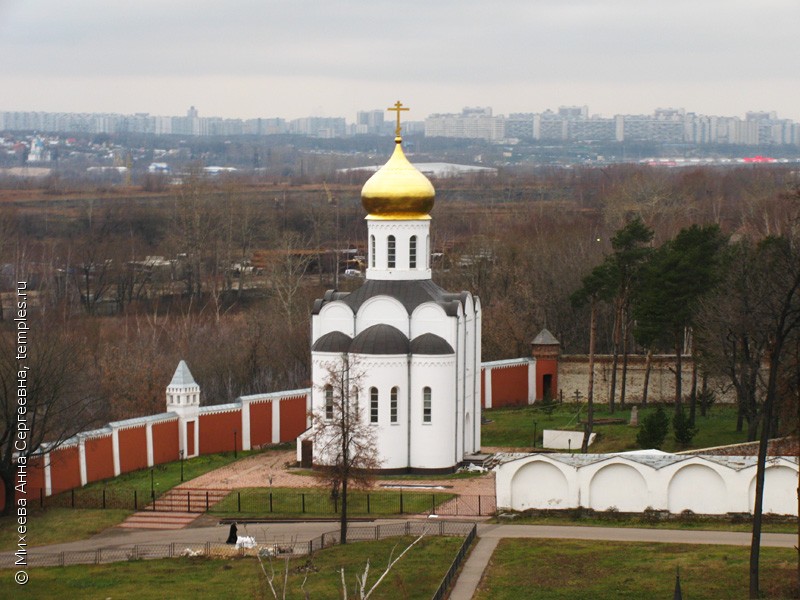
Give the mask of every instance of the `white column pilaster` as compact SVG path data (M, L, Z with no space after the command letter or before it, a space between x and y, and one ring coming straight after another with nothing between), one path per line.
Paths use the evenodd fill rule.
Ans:
M536 358L528 359L528 396L527 394L528 404L534 404L537 396L537 383Z
M250 402L242 400L241 419L242 445L242 450L246 451L251 449L251 433L250 410Z
M78 445L79 461L80 476L81 486L85 486L88 481L86 459L85 442L85 438L80 437Z
M487 409L492 408L492 395L491 374L492 370L491 367L484 367L484 386L485 406Z
M148 467L152 467L154 464L153 437L152 432L152 422L146 422L146 437L147 459L147 463Z
M271 401L272 407L272 430L271 434L272 443L275 444L280 443L280 432L281 428L280 419L280 399L276 398Z
M44 479L45 495L49 497L52 493L51 465L51 456L50 452L45 453L43 458L44 470Z
M120 475L121 471L120 462L119 432L119 431L116 427L112 427L112 445L113 463L114 473L115 477Z

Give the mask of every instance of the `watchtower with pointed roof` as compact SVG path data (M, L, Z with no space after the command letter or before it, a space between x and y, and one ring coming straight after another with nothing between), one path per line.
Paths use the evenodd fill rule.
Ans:
M199 424L200 388L191 373L185 361L181 359L171 381L166 390L166 411L176 413L179 417L179 449L186 458L199 454Z

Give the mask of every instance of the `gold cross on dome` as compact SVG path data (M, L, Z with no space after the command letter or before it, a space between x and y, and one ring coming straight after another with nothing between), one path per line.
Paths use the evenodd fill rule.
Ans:
M403 107L402 103L398 100L393 106L387 109L388 111L392 111L396 112L396 128L395 132L396 136L400 136L401 130L400 119L401 111L409 111L409 108Z

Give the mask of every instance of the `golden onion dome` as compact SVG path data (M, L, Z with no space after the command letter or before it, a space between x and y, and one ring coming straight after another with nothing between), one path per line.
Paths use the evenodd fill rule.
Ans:
M397 135L395 149L388 162L372 175L364 185L361 192L362 204L368 214L369 219L397 220L430 218L429 213L434 206L435 190L428 178L409 162L402 149L402 139Z

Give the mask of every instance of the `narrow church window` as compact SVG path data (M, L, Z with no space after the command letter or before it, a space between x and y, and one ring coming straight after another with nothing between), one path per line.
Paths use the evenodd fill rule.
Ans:
M416 269L417 265L417 236L411 236L409 243L409 269Z
M424 387L423 392L423 423L431 423L432 417L431 396L432 396L430 387Z
M378 423L378 392L377 388L373 387L370 390L370 423Z
M387 268L395 268L396 264L395 253L395 236L389 235L387 242Z
M375 268L376 262L376 242L375 237L373 234L370 238L370 264L371 268Z
M398 387L394 387L391 389L390 402L390 423L398 423Z
M333 419L333 389L331 385L326 385L324 389L325 399L325 419L329 420Z

